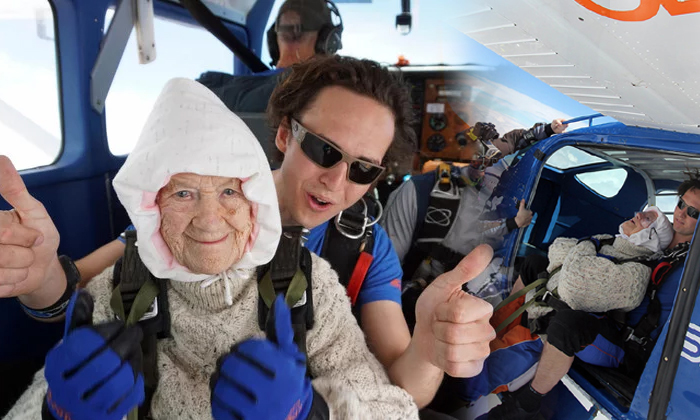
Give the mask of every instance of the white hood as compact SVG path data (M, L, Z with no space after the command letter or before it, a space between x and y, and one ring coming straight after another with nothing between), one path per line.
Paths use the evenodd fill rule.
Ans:
M177 77L167 83L157 100L135 147L114 179L114 189L137 231L138 252L145 265L155 277L188 282L199 281L219 276L192 273L176 262L160 233L160 211L156 203L156 197L159 190L168 183L172 175L182 173L239 178L243 180L242 189L245 197L253 203L255 218L251 239L243 256L230 270L252 268L269 262L275 254L281 232L281 225L276 192L268 162L258 141L242 120L230 111L209 89L194 81Z
M619 227L619 237L626 239L635 245L644 247L655 253L661 252L669 245L673 238L674 234L672 225L665 214L657 206L651 206L644 211L654 211L657 215L656 220L647 228L641 230L629 236L623 233L622 224Z

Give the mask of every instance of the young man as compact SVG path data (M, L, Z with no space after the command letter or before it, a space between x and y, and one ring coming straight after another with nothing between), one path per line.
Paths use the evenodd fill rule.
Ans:
M498 419L521 420L538 418L542 397L552 390L571 367L575 356L590 362L592 356L599 361L605 360L590 353L596 353L596 347L602 348L608 353L619 357L608 367L629 366L634 371L634 366L629 365L631 358L637 358L633 362L644 364L653 344L671 313L675 296L681 280L681 268L697 224L700 205L700 176L696 173L691 175L689 179L680 184L678 191L679 199L678 204L674 212L673 237L665 252L664 259L673 263L673 271L664 279L655 294L661 307L656 327L640 328L650 307L650 298L648 294L639 306L628 313L626 323L630 328L620 329L613 319L593 315L583 311L565 310L557 312L550 322L546 332L548 339L544 346L536 373L531 383L512 393L505 393L502 404L492 409L488 416L489 419ZM629 337L649 342L648 347L635 348ZM643 337L640 331L648 335Z
M280 169L273 173L279 201L283 225L303 225L312 230L307 247L318 254L322 249L327 221L360 199L382 172L381 163L396 157L414 135L411 126L413 118L407 88L392 74L375 62L335 56L310 60L293 67L275 90L270 101L269 122L277 129L275 142L285 157ZM409 391L420 408L432 399L445 371L454 376L473 376L480 371L494 333L488 322L492 312L492 305L461 292L461 285L477 275L490 260L492 252L488 247L478 247L471 264L460 264L452 271L436 279L432 287L424 292L416 308L416 330L411 338L402 313L400 301L401 266L383 229L374 229L374 257L357 299L362 327L370 347L389 374L391 381ZM18 296L28 308L47 308L57 301L67 286L61 267L52 266L50 274L36 254L46 252L41 241L58 241L58 234L44 222L49 218L44 209L33 209L31 225L7 223L11 232L0 239L0 255L21 250L22 257L8 262L0 259L0 296ZM0 218L0 230L5 227Z

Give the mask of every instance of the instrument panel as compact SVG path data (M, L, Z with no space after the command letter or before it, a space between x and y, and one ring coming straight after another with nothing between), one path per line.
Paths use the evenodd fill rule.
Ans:
M464 132L471 127L459 115L466 115L466 91L467 87L458 80L453 80L442 78L432 78L426 80L424 86L424 101L422 109L422 129L420 135L420 146L419 150L421 157L427 159L460 160L471 159L472 148L466 148L468 141Z

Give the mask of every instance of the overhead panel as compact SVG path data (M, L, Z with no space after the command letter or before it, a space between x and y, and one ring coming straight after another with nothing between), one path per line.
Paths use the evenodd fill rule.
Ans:
M620 3L609 0L599 0L591 7L592 0L496 0L487 3L478 0L465 0L460 6L462 13L449 19L448 23L562 93L595 110L627 124L694 133L700 132L700 46L700 9L700 1L688 0L683 13L672 15L662 6L655 15L641 21L622 21L596 13L583 6L596 10ZM636 4L652 3L641 0Z

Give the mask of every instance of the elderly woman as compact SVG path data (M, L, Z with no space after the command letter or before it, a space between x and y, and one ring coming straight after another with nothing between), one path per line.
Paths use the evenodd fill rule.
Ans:
M139 416L148 413L153 419L320 419L327 418L398 419L417 418L417 408L408 393L390 384L384 370L369 351L351 312L347 296L327 263L312 255L315 327L307 332L307 360L292 340L289 310L279 297L272 309L274 324L266 340L258 325L258 292L256 266L269 262L275 253L281 230L274 183L263 151L249 129L206 88L190 80L174 79L167 84L155 105L137 145L114 180L115 189L137 230L139 258L154 277L165 280L170 319L170 336L157 341L157 384L150 403L139 408ZM87 289L95 304L84 291L70 298L64 339L47 356L45 370L38 373L29 389L10 412L7 419L120 419L144 401L138 327L125 327L110 308L114 269L108 269L90 283Z
M651 274L651 269L645 262L655 254L659 255L669 244L673 236L673 227L665 215L656 207L651 207L619 225L619 234L615 237L608 235L596 235L587 240L582 241L572 238L558 238L550 245L548 253L548 262L542 258L524 263L522 278L527 285L538 278L533 276L543 272L545 267L550 276L545 286L550 292L554 291L571 309L592 312L604 312L612 310L630 311L640 304L644 296ZM552 310L549 306L536 305L527 310L530 319L536 318ZM534 290L528 293L528 301L536 294Z

